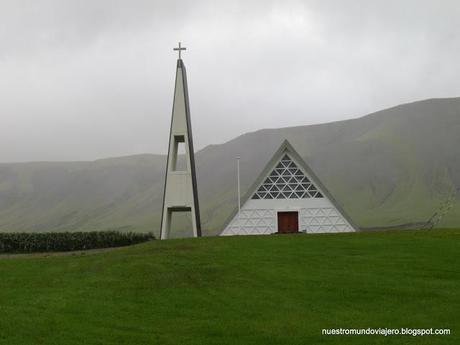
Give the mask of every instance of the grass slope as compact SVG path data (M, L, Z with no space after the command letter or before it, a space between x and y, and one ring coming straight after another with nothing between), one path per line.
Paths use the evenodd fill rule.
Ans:
M460 340L460 265L458 261L460 229L428 232L387 232L324 235L298 235L251 237L211 238L158 241L91 255L61 256L26 256L0 260L0 344L46 344L264 344L458 344ZM321 328L376 327L451 328L451 336L412 337L408 336L321 336Z

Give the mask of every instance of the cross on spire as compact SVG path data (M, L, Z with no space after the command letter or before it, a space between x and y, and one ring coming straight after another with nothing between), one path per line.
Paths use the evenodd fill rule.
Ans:
M186 50L186 48L185 47L181 47L181 42L179 42L178 45L178 47L172 49L175 51L178 51L179 53L179 61L181 58L181 52L182 50Z

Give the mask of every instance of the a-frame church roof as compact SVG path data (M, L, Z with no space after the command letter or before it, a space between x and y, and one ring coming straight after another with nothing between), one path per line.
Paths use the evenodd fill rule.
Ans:
M275 167L275 164L279 162L286 153L292 157L300 166L300 167L310 178L311 182L317 186L322 193L333 205L357 232L360 228L357 226L343 209L307 163L304 160L294 148L287 139L285 139L269 161L265 166L255 181L241 199L241 207L254 195L259 187ZM222 233L238 213L238 207L236 207L224 223Z

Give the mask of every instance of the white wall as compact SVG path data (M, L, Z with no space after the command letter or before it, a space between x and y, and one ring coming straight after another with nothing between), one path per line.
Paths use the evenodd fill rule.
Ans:
M262 234L269 234L277 232L277 211L299 211L299 231L310 233L339 232L348 232L355 231L351 224L346 220L329 200L325 198L287 199L249 199L242 205L240 217L240 223L237 214L221 234L224 235L239 235Z
M323 190L312 181L311 177L291 155L285 151L281 153L278 162L272 168L270 178L264 177L268 182L259 184L260 192L257 192L258 199L248 199L242 206L240 215L236 215L223 231L222 235L272 234L277 232L277 213L281 211L297 211L299 216L299 231L310 233L339 232L351 232L356 230L342 215L327 197ZM291 183L295 183L295 188L302 187L304 192L299 198L289 199L294 195L289 192L286 198L276 199L279 194L279 188L284 188L288 184L291 191ZM322 197L318 199L316 191L321 192ZM314 187L315 191L310 193L310 187ZM289 160L284 159L285 155L289 156ZM296 182L287 181L288 177ZM267 193L267 184L271 191ZM297 170L291 171L298 168L303 175ZM272 192L273 187L278 188ZM270 199L265 199L270 194ZM304 182L306 176L308 180Z

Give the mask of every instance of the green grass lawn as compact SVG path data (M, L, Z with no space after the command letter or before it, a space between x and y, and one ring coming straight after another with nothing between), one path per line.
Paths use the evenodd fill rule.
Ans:
M460 230L438 230L429 232L410 231L319 235L300 235L212 238L158 241L97 253L55 256L25 256L0 259L0 344L20 344L249 344L460 344ZM403 336L322 336L322 328L347 328L451 328L452 335L419 337Z

